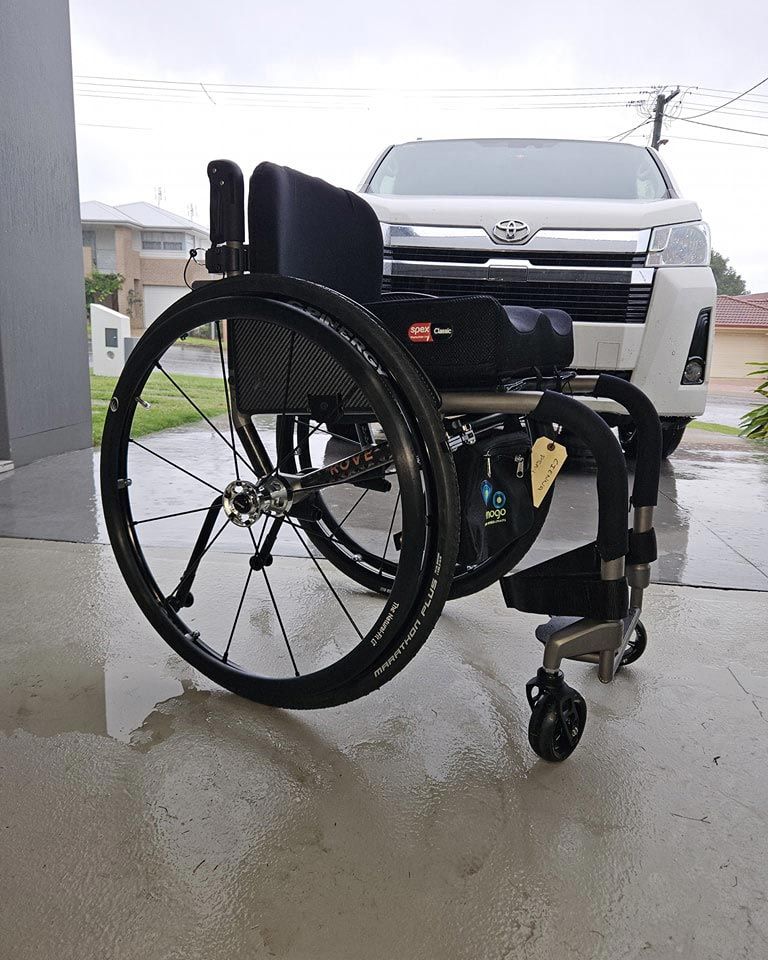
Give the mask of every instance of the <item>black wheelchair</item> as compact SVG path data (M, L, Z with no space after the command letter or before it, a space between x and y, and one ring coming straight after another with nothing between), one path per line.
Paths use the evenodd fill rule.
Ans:
M507 606L549 617L535 632L544 646L543 665L527 686L530 745L544 760L563 761L576 747L586 725L586 702L562 677L563 658L594 662L603 683L643 654L647 640L639 615L656 551L653 517L660 469L660 421L650 401L627 381L607 375L583 376L569 369L573 354L571 320L561 311L504 306L489 296L440 298L408 293L382 294L382 234L375 213L360 197L287 168L263 162L251 176L248 201L249 242L246 246L243 176L237 165L225 160L210 163L212 245L205 257L208 271L222 278L200 282L149 327L129 357L109 405L101 450L101 490L108 533L124 579L146 618L175 652L215 683L259 703L287 708L329 708L369 693L394 677L423 645L448 600L477 592L499 580ZM598 505L596 540L526 569L515 569L538 537L550 507L563 451L560 430L578 438L594 457ZM637 427L638 453L630 508L627 468L619 443L605 421L577 397L606 397L628 411ZM147 435L146 410L184 404L191 427Z

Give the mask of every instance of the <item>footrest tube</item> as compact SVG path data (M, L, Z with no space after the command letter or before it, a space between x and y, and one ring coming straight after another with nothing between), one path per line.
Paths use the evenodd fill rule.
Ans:
M628 614L629 595L626 577L613 580L601 580L601 558L594 542L500 579L500 585L507 606L525 612L599 620L621 620Z

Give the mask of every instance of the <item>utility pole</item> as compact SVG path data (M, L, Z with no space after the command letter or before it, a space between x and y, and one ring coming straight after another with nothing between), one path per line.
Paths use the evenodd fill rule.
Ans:
M654 113L654 122L651 146L658 150L662 144L667 142L661 139L662 127L665 107L669 102L680 94L680 89L678 86L674 91L667 95L661 94L657 95Z

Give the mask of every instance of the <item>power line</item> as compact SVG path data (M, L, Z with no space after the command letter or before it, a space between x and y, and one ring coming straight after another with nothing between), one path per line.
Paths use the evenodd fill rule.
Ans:
M742 143L735 141L730 141L691 137L679 136L677 135L670 139L670 143L675 143L679 141L684 141L741 147L755 149L768 150L768 146L764 146L760 144L752 144ZM641 138L639 134L635 138Z
M764 146L759 144L749 144L732 141L717 140L691 137L682 137L676 136L673 142L680 140L695 142L715 144L742 147L754 149L768 150L768 146Z
M76 126L116 129L131 130L150 131L155 128L150 127L146 127L132 126L109 124L95 123L76 121Z
M646 125L651 122L650 118L642 121L637 125L632 127L627 130L607 138L610 141L617 139L621 140L622 139L632 133L636 130Z
M725 116L734 116L753 117L757 119L768 119L768 111L744 110L737 110L727 110L719 111ZM690 105L699 106L704 106L700 104L689 101Z
M756 83L751 87L721 104L701 113L682 119L692 120L715 112L727 106L736 101L741 99L755 89L768 81L768 76L767 76Z
M334 110L342 109L369 110L372 104L366 101L352 100L330 100L322 101L297 98L289 99L247 100L243 99L227 100L218 95L215 105L236 109L267 109L276 108L318 110ZM523 104L475 104L476 109L491 111L500 111L531 110L536 111L553 110L624 109L624 102L604 102L600 103L572 102L566 103ZM81 93L76 94L81 99L96 99L117 100L138 103L176 104L194 106L204 105L208 102L202 98L175 98L151 96ZM454 103L437 100L432 103L435 110L469 109L469 103Z
M718 130L724 130L730 132L736 132L755 136L768 137L768 133L752 131L738 128L701 122L688 117L679 117L675 119Z
M691 89L695 89L698 91L706 92L707 96L737 95L738 91L730 90L719 88L713 88L703 87L695 85L691 85ZM756 94L752 97L749 97L750 100L763 99L768 99L768 95L764 94ZM745 93L742 97L747 98Z
M401 88L393 91L379 87L333 87L229 83L206 81L205 86L210 89L245 89L269 91L338 92L359 92L370 93L415 91L420 92L467 93L531 93L535 92L550 93L571 93L583 91L594 91L597 96L599 92L612 91L620 92L645 90L642 86L567 87L527 87L509 88L501 87L483 88L467 87ZM111 83L153 85L158 87L175 86L186 86L196 91L201 81L158 80L132 77L110 77L90 75L79 75L74 78L77 82L105 81Z

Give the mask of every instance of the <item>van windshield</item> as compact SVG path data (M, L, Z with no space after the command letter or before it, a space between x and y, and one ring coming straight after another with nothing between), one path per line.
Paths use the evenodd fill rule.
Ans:
M369 193L394 196L504 196L652 200L669 198L670 193L657 164L649 151L641 146L603 142L527 139L474 139L466 140L418 141L394 146L381 161L365 191Z

